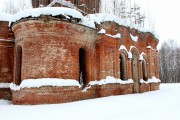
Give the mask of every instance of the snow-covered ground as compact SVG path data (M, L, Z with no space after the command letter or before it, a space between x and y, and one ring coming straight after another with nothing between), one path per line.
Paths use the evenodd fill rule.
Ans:
M116 96L87 100L69 103L62 104L40 105L13 105L8 101L0 100L0 120L180 120L180 84L161 84L159 91L147 92L148 93Z

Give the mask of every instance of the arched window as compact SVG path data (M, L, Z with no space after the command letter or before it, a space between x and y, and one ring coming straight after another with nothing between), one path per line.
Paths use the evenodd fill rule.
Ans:
M85 50L82 48L80 48L79 51L79 82L82 86L86 84L86 57Z
M142 61L142 68L143 76L143 80L147 80L148 79L147 76L147 63L145 59Z
M20 46L17 47L16 60L16 78L15 83L16 85L20 85L21 81L21 75L22 61L22 47Z
M125 80L126 78L126 62L125 55L121 53L119 57L120 63L120 78L121 80Z

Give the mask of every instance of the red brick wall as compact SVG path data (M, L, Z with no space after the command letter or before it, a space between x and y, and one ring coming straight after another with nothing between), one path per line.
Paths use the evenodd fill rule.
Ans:
M160 83L151 83L151 84L150 90L153 91L161 89L160 88Z
M22 65L21 80L27 79L46 78L53 78L72 79L79 80L79 49L82 48L85 50L86 81L85 84L88 84L90 81L103 79L107 76L113 76L120 79L119 56L121 52L119 49L120 45L125 45L129 52L131 46L136 46L132 49L137 51L139 56L143 52L147 55L148 63L147 68L149 77L150 79L153 75L157 75L158 66L154 66L159 63L154 63L155 56L153 54L157 53L156 48L157 42L155 38L149 33L141 33L126 27L120 26L114 23L110 22L103 23L102 26L108 33L114 35L120 32L122 36L120 39L109 37L103 34L97 34L96 30L68 21L62 21L46 16L42 16L42 17L35 19L28 20L28 19L14 24L12 29L14 33L16 39L15 48L15 53L14 66L15 70L14 75L14 82L16 82L17 73L17 50L18 46L22 46ZM107 84L109 85L94 86L86 92L81 92L81 89L74 87L47 87L28 89L23 89L19 91L13 91L13 99L14 103L19 104L28 104L51 103L67 102L79 100L84 99L94 98L112 95L126 94L133 93L134 88L133 84L122 85L116 84ZM126 54L127 65L126 66L126 79L132 79L131 61ZM154 90L158 89L158 85L151 85L140 84L140 92L145 92L150 90ZM138 43L131 40L130 33L139 37ZM153 49L147 49L147 46L152 46ZM69 95L64 96L65 92ZM44 90L43 94L40 93ZM54 90L55 88L55 92L51 92ZM60 92L61 89L64 92ZM56 98L57 94L59 97ZM45 95L47 94L51 97Z
M146 92L150 91L151 85L151 84L140 83L140 93Z
M0 99L11 100L12 98L12 94L10 89L8 88L0 88Z
M13 80L13 51L14 53L13 49L14 43L13 41L8 41L4 39L1 39L0 42L0 57L1 55L0 60L0 83L11 83Z
M14 43L13 36L10 31L9 29L10 29L8 25L9 22L4 21L0 21L0 57L1 55L0 60L0 84L3 83L9 83L13 82L13 67L14 47ZM9 88L0 88L0 99L11 99L11 92Z
M38 20L33 20L22 22L13 26L13 30L15 34L16 39L15 48L15 54L17 58L17 47L22 45L22 74L21 78L22 80L31 78L35 79L36 78L55 78L72 79L79 80L79 49L84 47L86 54L86 81L95 80L95 70L94 72L96 66L93 66L95 61L93 61L95 49L93 44L95 35L96 35L94 30L83 26L81 26L67 22L59 21L55 21L53 20L45 23L43 17ZM16 57L15 60L15 70L17 70L16 66ZM16 79L16 72L14 75Z

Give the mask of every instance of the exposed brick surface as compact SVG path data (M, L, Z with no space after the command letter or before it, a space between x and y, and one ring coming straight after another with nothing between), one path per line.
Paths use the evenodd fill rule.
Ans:
M66 20L59 19L49 16L41 16L41 17L33 19L26 18L13 24L12 29L16 39L15 40L14 77L14 83L17 83L19 74L18 72L19 68L18 55L19 57L18 47L22 47L22 57L20 82L25 79L47 78L51 78L74 79L79 81L81 61L78 60L83 59L83 71L85 75L84 80L84 84L87 85L90 81L103 79L107 76L113 76L116 78L121 78L120 63L119 59L121 54L124 54L125 67L124 65L125 70L124 74L126 79L133 79L132 76L135 75L138 80L134 80L134 84L127 84L123 85L117 84L110 84L99 86L92 86L87 92L83 92L79 87L49 87L33 88L29 89L25 88L19 91L13 91L13 102L16 104L27 104L60 103L107 96L114 95L128 94L136 92L144 92L158 89L159 84L139 84L139 79L143 79L142 68L142 62L137 59L136 64L138 69L132 72L134 58L138 59L140 54L143 52L145 53L144 57L147 61L147 78L152 78L152 76L159 77L158 69L157 52L156 47L158 43L157 39L150 33L143 33L133 29L127 28L129 27L120 26L113 22L108 22L102 23L102 28L106 29L107 34L116 35L117 33L121 33L121 38L113 38L103 34L97 34L97 30ZM128 53L124 50L119 51L120 45L124 45L128 51L136 53L135 57L132 59L128 59ZM139 38L137 42L134 42L129 35L131 34ZM80 48L84 51L83 57L80 58ZM147 46L151 46L152 48L147 48Z
M150 91L151 87L151 84L149 84L141 83L140 86L140 93L146 92Z
M159 90L160 83L151 83L151 87L150 90L152 91Z
M11 90L8 88L0 88L0 99L2 99L11 100L12 98Z
M13 33L12 35L9 27L8 24L10 23L6 21L0 21L0 84L3 83L9 83L13 82L13 71L14 63L13 65L14 55L14 42L13 38L14 40ZM11 98L11 92L9 88L0 88L0 99L6 99L10 100Z

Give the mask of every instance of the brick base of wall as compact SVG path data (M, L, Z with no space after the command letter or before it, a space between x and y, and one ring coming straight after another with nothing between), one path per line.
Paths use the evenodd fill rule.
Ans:
M12 98L11 90L8 88L0 88L0 99L11 100Z
M127 84L123 85L119 84L109 84L100 86L96 85L92 86L86 91L83 91L81 88L77 87L49 87L31 88L25 88L18 91L13 91L13 103L16 104L43 104L62 103L71 102L81 100L90 99L108 96L114 95L131 94L133 93L133 84Z
M149 84L141 83L140 86L140 93L146 92L150 91L151 85Z
M151 83L151 87L150 90L153 91L161 89L159 88L160 84L161 83Z
M18 91L12 91L13 93L13 103L16 104L43 104L62 103L71 102L81 100L97 98L102 97L110 96L115 95L132 94L133 92L133 84L108 84L104 85L100 85L102 86L96 85L92 86L86 90L87 91L82 90L82 88L70 86L71 87L50 87L30 88L25 88ZM150 91L159 90L159 83L153 83L149 84L140 84L140 93Z

